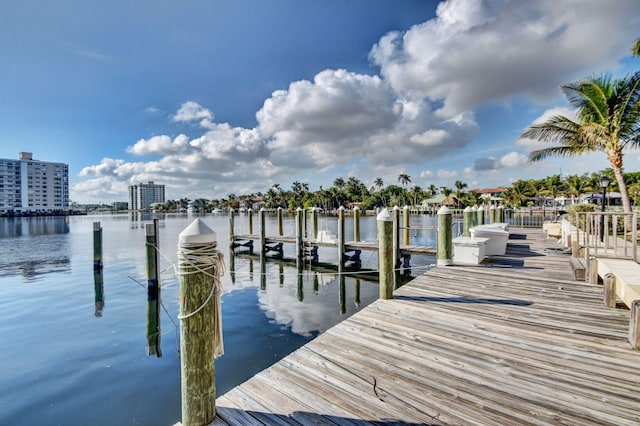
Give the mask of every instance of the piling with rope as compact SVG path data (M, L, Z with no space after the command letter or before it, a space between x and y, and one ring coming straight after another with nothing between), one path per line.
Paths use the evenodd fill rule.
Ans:
M377 236L379 245L378 250L379 287L379 299L392 299L394 286L394 268L395 262L393 256L393 238L394 230L393 217L387 208L383 208L377 216Z
M179 236L178 252L180 287L180 341L182 413L182 426L206 425L215 419L216 412L215 405L216 396L214 359L224 354L221 317L221 307L222 286L220 278L224 271L224 263L223 254L217 248L216 233L198 218L191 223Z
M452 221L452 213L446 206L442 206L437 213L438 219L437 242L437 266L445 266L453 264Z
M158 259L159 233L158 219L154 219L152 224L145 224L146 238L146 249L147 289L147 354L150 356L155 354L158 358L162 356L160 337L160 289Z

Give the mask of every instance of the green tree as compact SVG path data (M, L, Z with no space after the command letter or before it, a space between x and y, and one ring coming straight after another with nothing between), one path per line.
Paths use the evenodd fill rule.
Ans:
M463 198L464 194L464 190L468 185L459 180L455 181L454 186L456 187L456 191L455 194L456 194L458 209L460 206L461 201Z
M542 123L532 125L523 132L522 137L529 138L558 145L531 152L529 158L531 162L542 160L552 156L571 157L599 151L605 153L611 165L621 194L624 211L631 212L631 206L623 174L623 151L627 148L637 148L640 143L640 72L636 72L634 75L616 79L608 75L592 77L582 81L562 86L562 91L572 107L577 110L578 122L561 115L555 116Z
M409 175L405 173L403 173L398 176L398 180L401 184L404 189L408 183L411 183L411 180Z
M585 176L574 175L570 175L565 178L565 183L567 195L570 195L572 200L572 204L576 204L577 201L582 194L589 192L591 188L587 179Z
M511 187L505 189L504 196L505 203L506 202L514 207L520 207L527 201L531 198L534 192L533 187L531 181L519 180L514 182Z
M378 177L374 180L374 186L379 190L384 186L384 182L383 182L382 178Z
M640 56L640 38L637 38L632 47L632 55L635 56Z

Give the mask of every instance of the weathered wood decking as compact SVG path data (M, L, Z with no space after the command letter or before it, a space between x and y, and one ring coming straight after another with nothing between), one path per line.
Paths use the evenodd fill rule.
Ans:
M507 254L479 266L437 267L395 291L393 300L378 300L274 365L217 399L218 424L242 425L269 424L289 425L332 424L342 425L435 424L519 425L524 424L625 425L640 424L640 351L632 351L627 342L628 310L605 308L601 288L573 280L567 257L556 250L546 250L540 231L513 230Z

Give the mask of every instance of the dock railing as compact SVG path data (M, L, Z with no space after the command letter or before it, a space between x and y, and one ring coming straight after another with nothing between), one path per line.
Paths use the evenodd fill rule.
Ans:
M584 251L584 257L587 262L593 257L608 257L626 259L631 259L637 262L637 213L609 212L577 212L574 217L574 225L572 238Z

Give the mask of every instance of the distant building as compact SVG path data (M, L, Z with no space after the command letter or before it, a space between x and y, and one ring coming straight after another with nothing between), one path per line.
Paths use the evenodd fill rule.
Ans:
M152 204L157 203L165 203L165 186L155 184L152 180L147 183L141 183L137 185L128 186L129 194L128 206L130 210L149 210Z
M19 160L11 159L0 159L0 214L39 214L56 213L68 211L69 203L68 165L63 163L49 162L34 160L31 152L19 152Z
M486 189L477 189L476 191L480 196L483 202L490 204L501 204L503 200L504 194L504 188L488 188Z

